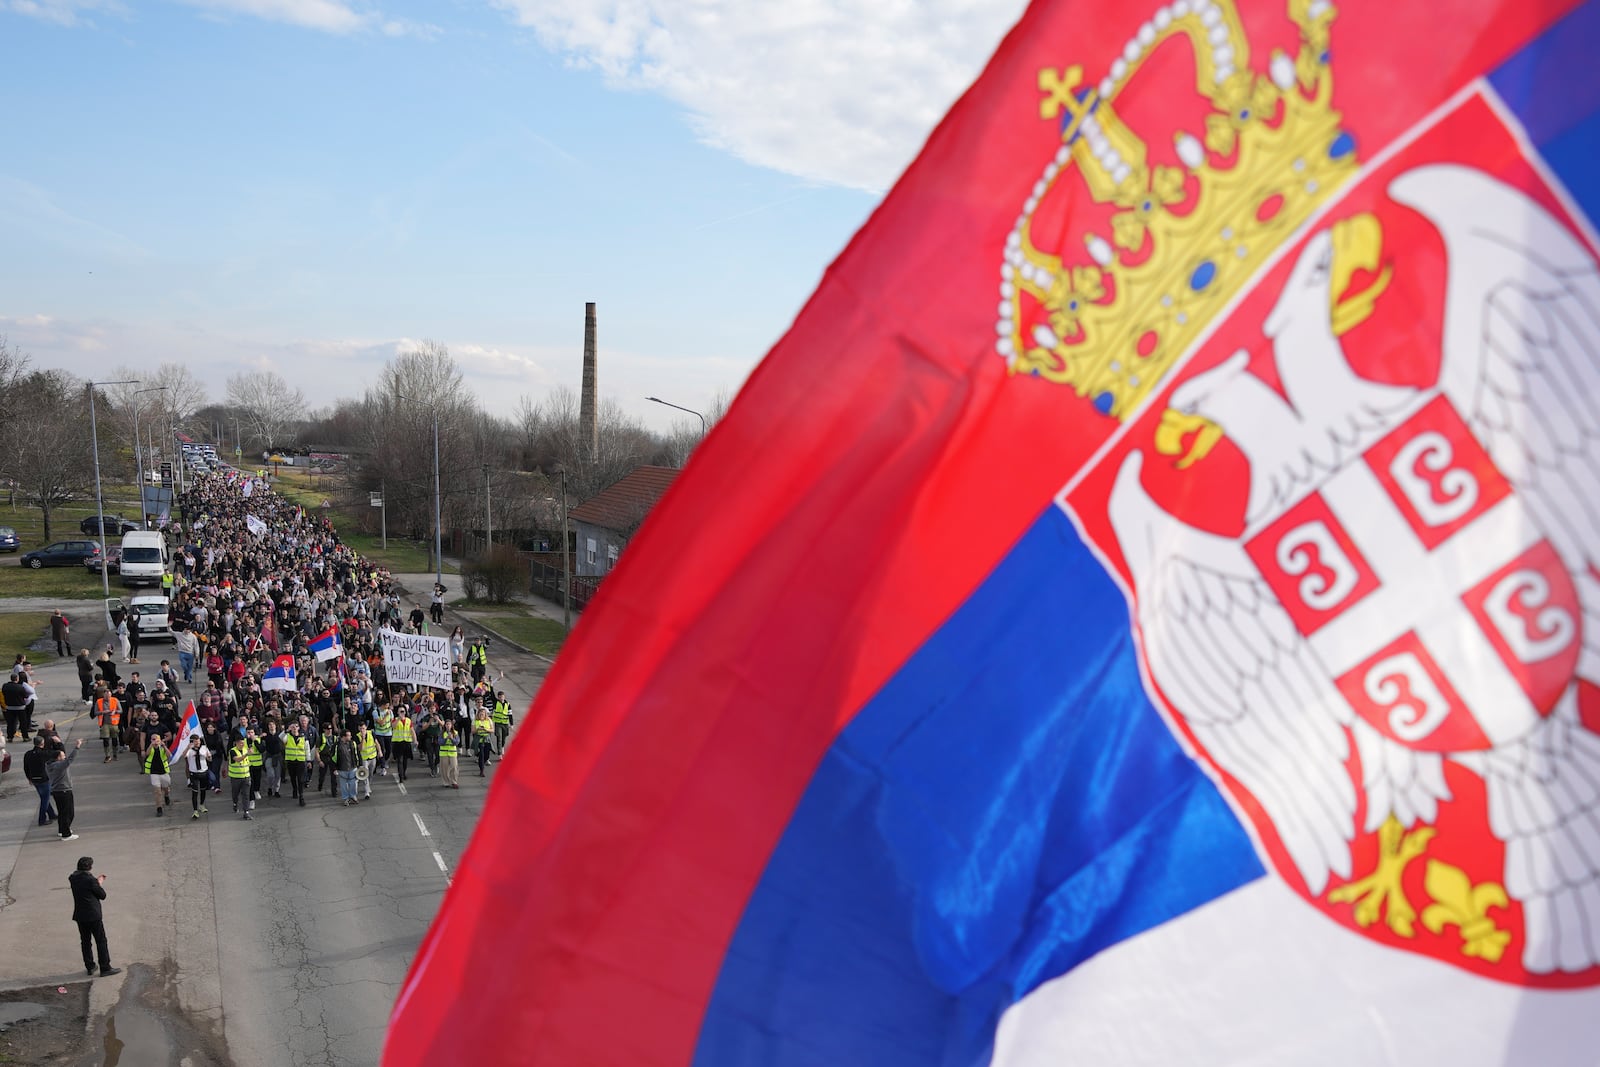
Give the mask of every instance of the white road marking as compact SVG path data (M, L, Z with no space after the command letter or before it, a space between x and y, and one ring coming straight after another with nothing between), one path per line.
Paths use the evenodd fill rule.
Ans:
M403 795L407 795L407 789L403 783L397 783L399 790Z
M427 837L431 835L420 816L413 812L413 817L417 825L422 836Z
M447 865L440 852L434 851L433 856L441 872L445 874L448 883L451 879Z

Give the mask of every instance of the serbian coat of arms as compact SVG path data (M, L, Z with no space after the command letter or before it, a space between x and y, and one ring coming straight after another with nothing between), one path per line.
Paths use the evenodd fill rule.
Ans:
M1071 387L1093 413L1125 424L1095 464L1058 499L1126 592L1151 698L1244 818L1270 867L1316 908L1364 936L1513 984L1572 987L1600 982L1600 439L1600 283L1593 232L1546 172L1486 83L1468 87L1370 160L1336 109L1333 4L1295 0L1285 12L1295 43L1253 63L1239 12L1221 0L1177 0L1137 27L1098 82L1079 67L1040 71L1040 116L1062 134L1005 247L996 349L1014 375ZM1166 107L1132 118L1135 79L1198 85L1204 108L1162 131Z

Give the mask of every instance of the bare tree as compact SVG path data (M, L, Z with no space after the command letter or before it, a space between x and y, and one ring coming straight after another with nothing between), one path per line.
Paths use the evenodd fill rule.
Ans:
M258 371L230 376L227 383L228 403L236 408L240 419L269 452L280 442L291 436L296 424L305 416L306 403L302 390L292 388L280 375L270 371Z
M664 462L663 443L645 428L640 420L626 414L614 400L604 399L598 409L599 449L592 461L587 458L579 425L579 402L575 391L565 386L556 388L543 400L535 403L524 397L520 403L517 419L526 464L548 472L566 469L569 495L575 500L584 500L642 464Z
M94 477L86 390L72 377L56 370L30 373L20 384L27 402L19 406L9 421L11 439L5 460L8 474L18 482L18 493L25 504L41 508L45 541L52 539L52 512L56 507L92 488Z

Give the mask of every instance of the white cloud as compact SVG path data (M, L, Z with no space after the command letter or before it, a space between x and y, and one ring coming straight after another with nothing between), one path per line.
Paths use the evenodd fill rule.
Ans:
M121 16L126 14L126 10L119 0L0 0L0 11L7 11L68 27L93 24L86 16L95 12L105 12Z
M372 16L355 10L340 0L182 0L191 6L221 14L238 14L338 34L348 34L367 29L372 23Z
M872 190L883 190L909 162L933 126L972 80L1025 5L1021 0L606 0L493 0L551 49L604 74L613 84L660 93L689 109L701 138L750 162L806 178Z

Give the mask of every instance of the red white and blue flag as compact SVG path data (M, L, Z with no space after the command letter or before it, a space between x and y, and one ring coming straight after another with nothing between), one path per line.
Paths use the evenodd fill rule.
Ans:
M342 644L337 627L332 627L312 639L309 644L310 649L319 663L332 659L337 659L343 656Z
M187 749L189 736L202 736L201 724L193 700L187 703L185 718L169 746L169 751L174 760L180 757Z
M1600 0L1113 0L1038 0L845 252L607 578L541 689L397 1003L384 1063L404 1067L449 1059L655 1067L1275 1062L1582 1063L1600 1042L1600 248Z
M285 654L277 657L263 675L261 686L264 691L279 690L293 691L297 689L295 668L293 655Z

